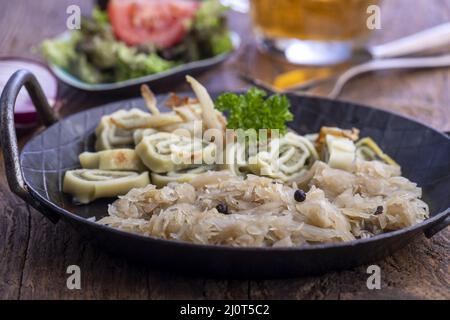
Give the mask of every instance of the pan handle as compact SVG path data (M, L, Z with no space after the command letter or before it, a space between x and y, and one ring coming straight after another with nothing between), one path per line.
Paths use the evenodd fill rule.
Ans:
M21 198L27 203L40 212L54 223L58 222L60 216L45 207L31 195L24 181L19 159L19 151L14 121L14 113L15 103L19 93L23 86L25 86L38 113L41 120L45 126L49 126L57 121L58 119L49 104L37 80L33 74L26 70L19 70L13 74L7 83L0 97L0 138L3 154L7 180L11 191Z

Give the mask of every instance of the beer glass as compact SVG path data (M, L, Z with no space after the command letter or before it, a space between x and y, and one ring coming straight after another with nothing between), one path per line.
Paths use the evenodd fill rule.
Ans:
M374 18L372 14L373 6L380 3L376 0L251 0L251 16L259 47L266 51L284 56L290 62L309 65L326 65L340 63L350 59L353 51L364 46L369 38L372 29L369 20Z

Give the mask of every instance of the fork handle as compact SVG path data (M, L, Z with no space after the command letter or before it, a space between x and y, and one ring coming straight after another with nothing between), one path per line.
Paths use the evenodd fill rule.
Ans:
M370 48L368 50L372 55L373 58L378 59L382 59L391 58L416 54L450 45L450 22L448 22L437 26L397 40Z
M411 58L407 58L387 59L375 60L350 68L340 76L338 78L333 89L329 94L328 97L333 98L337 98L346 84L353 78L364 73L380 70L397 69L426 68L450 67L450 54L447 55L431 57Z

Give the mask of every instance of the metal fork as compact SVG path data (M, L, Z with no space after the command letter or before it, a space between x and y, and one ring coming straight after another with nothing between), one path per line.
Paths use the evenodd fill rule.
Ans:
M389 59L375 60L350 68L336 79L334 86L326 96L333 99L338 97L347 83L352 79L364 73L380 70L399 69L414 69L431 68L450 67L450 54L441 56L433 57L411 58L403 58Z
M354 78L362 74L374 71L396 69L414 69L433 68L450 67L450 54L446 55L431 57L409 58L400 58L375 60L352 67L337 77L313 81L285 90L280 90L262 80L250 77L248 74L240 74L240 77L256 86L261 87L272 92L291 93L299 93L309 95L317 95L310 91L325 85L330 85L331 82L334 82L332 89L324 95L333 99L338 98L347 83Z

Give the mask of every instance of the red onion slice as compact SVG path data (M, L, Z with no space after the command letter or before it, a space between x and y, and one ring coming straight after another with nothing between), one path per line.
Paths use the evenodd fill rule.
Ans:
M56 100L57 94L57 80L49 70L43 64L20 58L2 58L0 61L0 92L1 92L9 79L17 70L22 69L28 70L34 74L42 88L51 106L53 106ZM25 88L22 88L16 101L15 112L15 123L17 128L31 127L37 123L37 113L29 95Z

